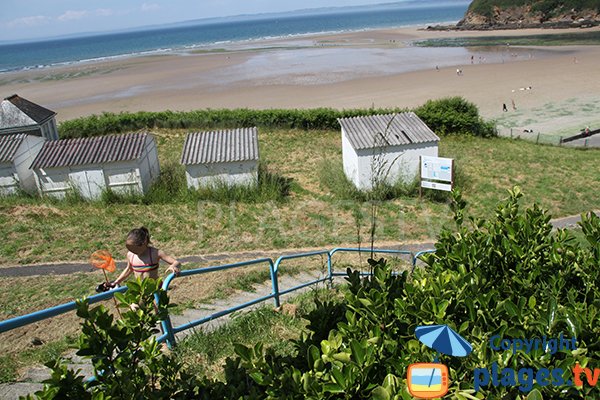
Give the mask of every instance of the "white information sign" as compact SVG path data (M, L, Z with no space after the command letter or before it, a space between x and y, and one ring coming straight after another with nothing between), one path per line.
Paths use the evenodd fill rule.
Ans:
M422 181L422 185L421 186L425 188L433 189L445 191L450 191L453 189L452 188L451 184L446 184L434 182L426 181Z
M421 179L444 181L445 182L452 182L452 171L453 159L436 157L426 156L421 156Z

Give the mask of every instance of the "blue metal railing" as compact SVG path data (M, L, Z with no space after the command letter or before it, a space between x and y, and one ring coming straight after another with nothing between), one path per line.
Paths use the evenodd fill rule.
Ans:
M413 266L416 262L413 258L413 252L406 250L384 249L378 249L374 248L374 250L362 248L363 249L355 248L336 248L330 251L330 256L328 262L329 267L328 272L331 280L335 276L346 276L348 272L333 272L332 265L332 258L335 253L342 252L374 253L373 254L379 253L394 254L406 255L410 255ZM369 274L367 273L361 273L364 274Z
M268 263L270 275L273 283L273 292L270 294L213 314L177 327L173 327L169 317L162 321L161 325L163 329L163 333L158 339L158 341L166 341L170 348L175 344L175 334L202 324L214 319L221 317L250 306L275 297L277 292L276 285L276 275L273 262L270 258L262 258L260 259L217 266L181 271L179 277L189 276L203 274L211 272L227 270L255 264ZM170 273L162 284L163 290L168 290L171 282L175 278L175 274Z
M64 304L49 308L25 315L6 320L0 322L0 333L4 332L49 318L54 317L59 315L76 309L76 301L72 301ZM113 297L114 293L121 292L125 292L128 288L125 286L110 291L88 297L88 300L90 304L96 303L102 301L107 300Z
M424 254L431 253L433 253L437 250L433 249L427 249L429 250L425 250L419 251L413 255L412 263L412 267L411 272L412 273L416 267L418 261L420 256Z
M198 275L259 264L267 264L272 284L272 292L268 295L257 298L199 319L173 328L169 315L160 323L164 333L158 338L159 343L165 341L170 348L175 344L175 334L200 325L215 319L273 298L276 307L280 307L280 296L287 294L312 285L327 281L331 282L335 276L346 276L347 272L334 272L332 258L337 253L343 252L366 253L371 253L371 249L345 248L336 248L330 251L324 250L280 256L274 263L270 257L235 263L181 271L179 277ZM293 259L314 257L315 256L327 256L327 274L324 278L320 278L280 291L278 275L283 261ZM70 302L61 305L0 322L0 333L4 332L68 312L76 309L76 302ZM373 253L397 254L410 256L412 265L411 273L415 269L418 258L423 254L435 252L435 250L420 251L416 253L406 250L384 249L373 249ZM115 293L127 291L127 287L121 287L107 292L91 296L88 299L90 304L110 299ZM164 280L162 288L167 291L171 283L176 276L170 273Z
M279 267L282 261L287 260L299 258L303 258L315 256L320 255L327 255L328 259L328 266L330 257L329 251L325 250L321 250L323 251L318 251L303 253L294 254L290 255L280 256L275 263L275 278L274 283L277 288L275 298L275 306L278 307L280 306L280 296L305 287L325 281L329 279L329 277L321 279L314 280L283 291L280 291L278 287L278 277Z

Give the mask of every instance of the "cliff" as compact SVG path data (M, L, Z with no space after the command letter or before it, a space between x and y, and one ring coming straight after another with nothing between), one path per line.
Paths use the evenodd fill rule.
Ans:
M555 28L572 27L588 27L600 24L600 0L581 0L577 1L543 0L498 0L494 1L488 0L474 0L469 7L465 16L457 25L457 29L507 29L541 27Z

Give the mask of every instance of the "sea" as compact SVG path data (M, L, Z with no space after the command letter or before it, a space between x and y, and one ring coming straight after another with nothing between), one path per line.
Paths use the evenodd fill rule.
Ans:
M426 0L418 2L402 2L358 7L318 9L276 14L253 15L208 19L128 31L34 41L0 44L0 73L23 70L28 70L151 54L190 52L196 50L233 47L266 39L291 38L307 35L337 33L389 28L445 24L455 23L463 17L470 2L457 0L449 2Z

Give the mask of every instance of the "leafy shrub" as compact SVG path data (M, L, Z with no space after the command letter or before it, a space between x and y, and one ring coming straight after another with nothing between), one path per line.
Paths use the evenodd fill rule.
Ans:
M274 109L262 110L240 109L197 110L186 112L163 111L159 112L140 112L134 113L122 112L118 114L105 112L101 115L94 115L62 122L59 127L60 138L84 137L129 132L157 128L186 129L201 129L205 130L250 127L314 130L339 130L338 119L352 117L394 113L406 111L398 108L378 109L372 108L364 109L339 110L328 108L318 108L305 110L291 109ZM493 126L480 118L476 106L459 97L430 101L415 111L437 133L444 134L472 134L485 137L493 135Z
M122 112L118 114L105 112L101 115L94 115L62 122L59 126L59 133L61 138L83 137L128 132L154 128L189 129L221 129L257 126L267 128L302 129L339 129L338 118L390 113L403 111L399 109L367 109L339 110L328 108L308 109L310 110L286 109L272 109L262 110L240 109L209 109L184 112L167 111L157 112L140 112L134 113Z
M427 102L422 106L415 109L415 113L437 134L442 135L470 135L484 137L491 137L497 135L493 124L483 121L479 114L478 108L472 103L461 97L450 97L437 100L431 100Z
M36 392L36 398L45 399L153 399L171 398L185 399L197 396L194 390L199 387L194 378L186 375L179 363L171 356L162 352L161 347L154 335L157 331L157 323L166 316L170 305L165 291L160 289L160 282L152 279L147 279L140 281L129 281L127 292L114 294L121 309L127 310L117 322L109 310L102 305L91 308L86 299L77 302L77 315L83 319L78 355L91 359L94 370L93 380L85 381L79 373L68 370L60 361L52 362L47 364L53 371L43 390ZM155 294L160 300L155 307Z
M237 352L241 359L240 365L266 393L265 398L411 398L403 383L407 366L412 363L431 360L436 354L419 343L414 336L415 327L424 324L447 324L469 340L475 349L466 359L442 357L450 370L450 395L454 398L517 399L526 396L522 390L526 385L486 387L474 394L472 378L475 369L497 363L500 368L563 368L565 380L569 378L571 368L577 363L594 369L599 365L593 355L599 351L598 275L600 219L592 214L583 218L581 225L590 246L581 248L567 231L552 232L548 214L536 206L523 212L519 206L520 190L514 189L507 200L498 206L495 217L489 220L471 220L471 226L465 225L464 202L455 192L453 207L458 231L445 230L436 246L437 252L424 258L428 267L416 270L410 280L406 274L394 275L384 260L369 261L373 269L372 278L361 279L357 272L350 271L345 316L319 345L309 340L315 333L308 333L295 359L279 359L259 345L252 348L238 347ZM540 348L529 353L491 352L488 343L492 336L523 338L559 337L562 332L578 339L578 351L562 351L553 355ZM532 380L530 388L533 398L589 398L592 388L542 386Z

